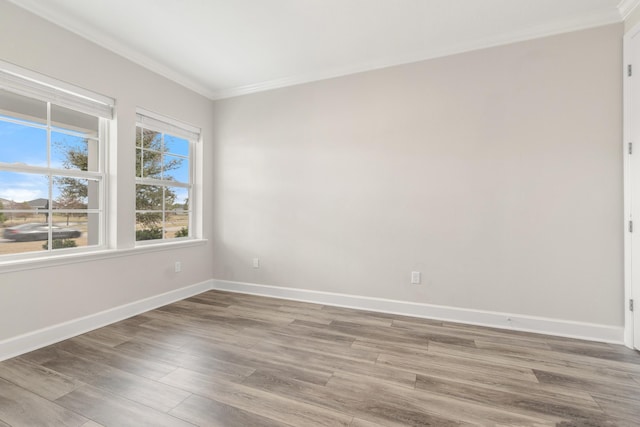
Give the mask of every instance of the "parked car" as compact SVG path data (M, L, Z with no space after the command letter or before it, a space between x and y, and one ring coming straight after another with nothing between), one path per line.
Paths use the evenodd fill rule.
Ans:
M47 240L49 226L45 223L27 223L12 227L9 227L4 230L3 237L6 239L17 241L28 241ZM69 228L64 228L53 224L52 229L52 235L53 239L60 239L77 238L81 236L81 231Z

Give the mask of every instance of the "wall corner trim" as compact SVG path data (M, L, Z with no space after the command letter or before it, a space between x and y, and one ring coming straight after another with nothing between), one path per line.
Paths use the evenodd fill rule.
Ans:
M0 342L0 361L8 359L87 332L171 303L202 293L212 288L212 280L199 283L181 288L116 307L83 317L58 324L4 340Z
M322 304L402 315L448 321L518 331L537 333L556 336L619 344L623 345L624 327L620 327L564 320L506 313L485 311L377 298L317 291L221 280L213 280L212 289Z

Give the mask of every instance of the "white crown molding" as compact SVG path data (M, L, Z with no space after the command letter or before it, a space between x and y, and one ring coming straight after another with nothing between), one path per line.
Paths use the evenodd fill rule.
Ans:
M32 13L48 21L98 45L158 74L187 88L208 98L213 99L215 92L200 83L186 77L181 73L172 68L157 61L131 48L125 44L94 29L90 25L86 25L62 13L46 2L35 0L8 0L15 5Z
M538 38L620 22L622 15L630 13L640 0L622 0L617 9L613 9L610 13L600 13L569 20L469 42L421 52L384 58L374 62L356 64L334 69L327 69L219 90L215 90L202 83L186 77L178 71L147 56L140 53L123 43L73 19L57 10L46 2L35 0L8 0L16 5L121 56L204 96L213 100L228 98L358 73L421 61Z
M461 308L360 296L256 284L219 280L212 280L212 289L300 301L372 311L476 325L503 329L520 331L617 344L623 344L624 328L621 327L523 315Z
M212 280L200 283L137 301L100 312L11 338L0 342L0 361L14 357L96 329L154 309L204 292L212 288Z
M640 0L621 0L617 7L623 20L627 18L640 4Z

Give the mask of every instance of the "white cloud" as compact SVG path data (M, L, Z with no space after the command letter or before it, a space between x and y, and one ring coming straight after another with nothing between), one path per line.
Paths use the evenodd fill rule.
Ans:
M6 172L0 172L0 198L10 200L19 203L32 200L39 198L48 198L48 191L47 178L41 175Z
M38 190L28 189L13 188L11 189L4 189L0 190L0 198L10 200L19 203L32 200L39 198L46 198L47 195Z

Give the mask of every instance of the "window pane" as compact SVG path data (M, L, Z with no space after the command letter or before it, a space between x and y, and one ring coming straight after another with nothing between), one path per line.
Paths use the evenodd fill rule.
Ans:
M99 244L99 235L100 229L99 214L75 213L53 213L53 219L54 225L52 231L53 244L52 246L53 250L64 249L76 247L84 247Z
M177 181L185 183L189 183L189 164L188 159L165 154L163 157L163 179Z
M0 116L15 118L26 121L43 125L46 125L47 119L47 107L45 102L15 94L4 90L0 90Z
M177 187L168 187L165 192L165 209L168 211L183 211L188 210L188 203L189 191L187 188Z
M94 140L52 131L51 167L56 168L99 172L98 151L98 142Z
M160 179L162 175L162 154L159 152L140 149L138 151L138 157L136 160L136 177L151 178Z
M34 166L47 167L47 135L46 130L18 124L6 122L0 120L0 162L9 163L16 163Z
M168 238L189 237L189 214L184 212L182 213L170 213L166 215L165 228L165 237Z
M146 185L142 184L136 184L136 210L163 210L163 187L161 186Z
M90 243L89 232L94 229L99 234L99 228L91 227L91 223L98 224L98 214L54 214L51 230L51 236L53 240L52 250L86 246L97 243ZM49 249L49 226L47 222L30 222L13 226L7 226L2 231L2 240L0 240L0 254L15 254L40 251Z
M137 146L140 146L146 149L154 150L160 152L162 151L162 134L157 132L145 129L142 129L141 141L138 141Z
M143 150L139 148L136 148L136 177L141 178L145 177L142 174L143 168L142 170L143 158Z
M98 182L92 180L58 176L53 177L53 190L52 194L53 204L53 209L87 209L89 205L90 186L93 187L97 198L97 188ZM93 207L98 209L98 206Z
M136 241L151 240L163 239L163 233L161 225L162 223L162 213L136 213Z
M16 223L12 220L4 223L0 231L0 255L7 255L43 251L43 244L47 243L48 235L48 224L40 222L21 222Z
M165 151L172 154L175 154L187 157L189 156L189 141L184 139L165 134Z
M26 211L28 212L17 213L11 218L25 222L28 220L42 220L42 218L38 219L32 216L46 209L49 196L48 185L49 181L47 176L35 174L0 171L0 200L3 206L2 210L15 211Z

